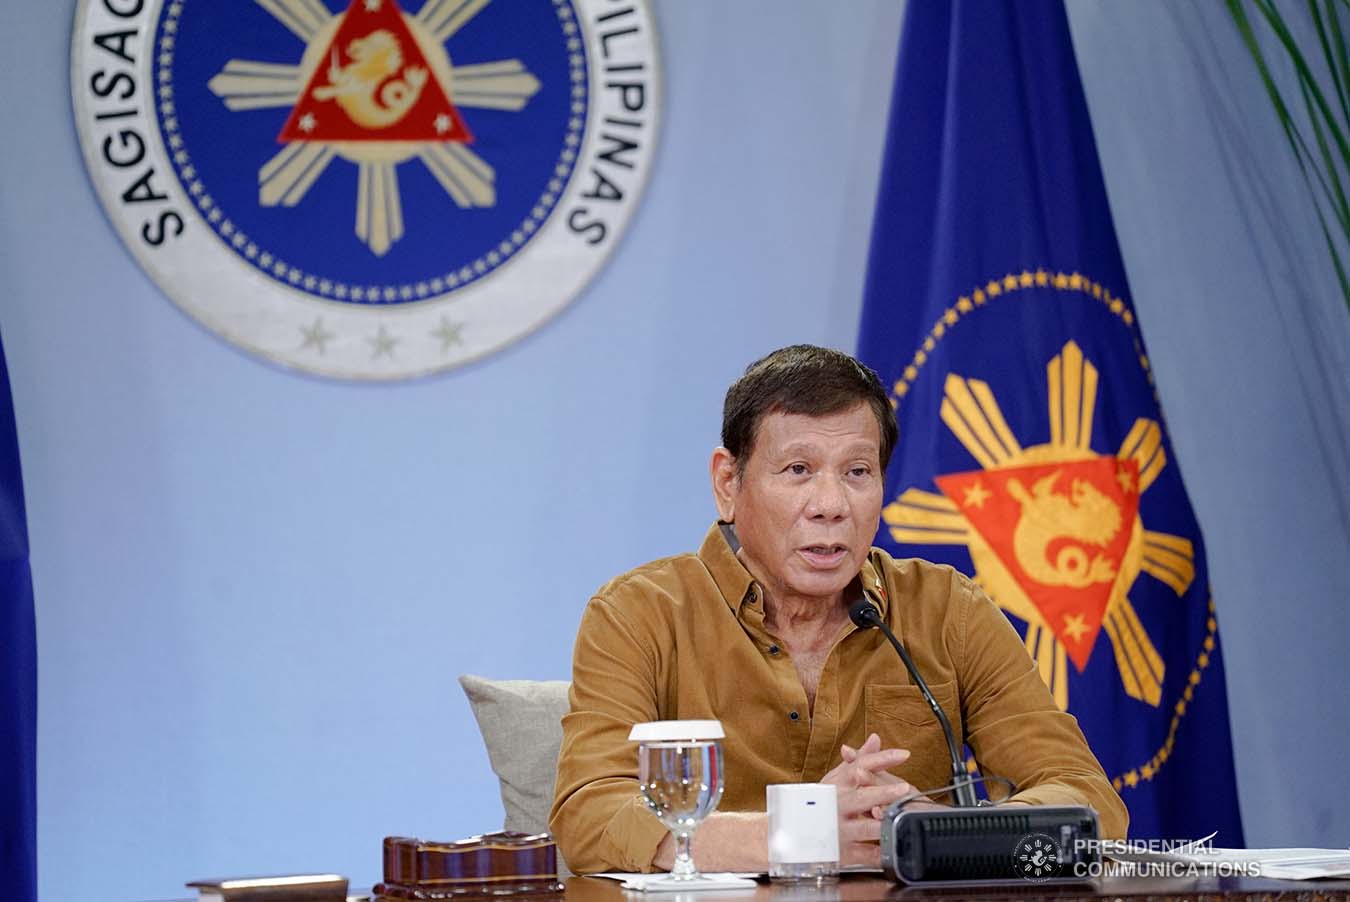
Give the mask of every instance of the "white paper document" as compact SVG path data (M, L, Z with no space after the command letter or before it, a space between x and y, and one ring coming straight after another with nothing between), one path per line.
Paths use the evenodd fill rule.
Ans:
M1244 862L1260 865L1261 876L1277 879L1299 880L1350 876L1350 850L1293 848L1289 849L1214 849L1207 853L1193 853L1192 857L1197 860Z
M1231 849L1203 847L1187 851L1131 851L1123 853L1113 849L1107 852L1108 856L1118 861L1141 863L1155 862L1160 863L1176 862L1195 866L1203 872L1243 874L1277 879L1300 880L1341 877L1350 877L1350 849L1283 848L1269 849Z
M606 872L589 876L619 880L623 889L645 892L690 892L695 891L753 889L758 885L754 878L762 875L755 873L704 873L697 882L671 880L668 873L638 873Z

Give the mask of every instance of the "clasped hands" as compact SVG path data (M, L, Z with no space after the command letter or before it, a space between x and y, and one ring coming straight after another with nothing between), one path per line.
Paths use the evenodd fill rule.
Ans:
M857 865L877 867L880 862L880 822L885 810L891 803L914 792L912 785L888 772L906 761L911 756L908 750L896 748L882 749L879 735L874 733L857 749L845 744L841 746L841 763L824 776L820 782L837 786L840 859L841 866ZM936 806L925 799L916 799L914 806Z

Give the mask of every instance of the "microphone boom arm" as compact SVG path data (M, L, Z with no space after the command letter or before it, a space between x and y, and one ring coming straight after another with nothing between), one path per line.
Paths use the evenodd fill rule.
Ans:
M882 620L877 610L864 596L850 606L850 616L856 625L864 628L873 627L880 629L898 653L911 678L932 710L944 733L951 761L953 794L956 807L978 807L974 786L974 781L962 762L950 723L938 702L914 664L907 651L892 631Z

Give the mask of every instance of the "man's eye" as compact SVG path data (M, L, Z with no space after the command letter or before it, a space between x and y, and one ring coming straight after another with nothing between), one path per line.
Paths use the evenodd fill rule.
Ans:
M870 474L870 468L860 466L854 468L850 471L853 476L861 478Z
M786 469L794 475L805 475L808 471L806 464L796 463L791 465Z

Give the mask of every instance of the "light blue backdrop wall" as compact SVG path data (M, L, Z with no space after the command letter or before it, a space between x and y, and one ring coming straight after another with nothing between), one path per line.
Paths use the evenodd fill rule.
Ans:
M620 569L693 546L713 515L705 480L724 387L751 358L801 339L852 348L902 6L892 2L659 1L667 89L662 144L646 200L614 261L578 302L546 328L501 354L453 374L393 387L334 384L285 373L237 353L183 316L144 279L106 224L82 172L67 100L68 39L74 4L6 1L0 9L0 122L7 123L0 183L0 318L17 408L32 537L40 645L40 870L44 900L175 896L183 879L215 873L338 869L364 885L378 878L380 836L395 833L450 839L500 824L497 792L455 675L566 677L572 634L587 593ZM1349 565L1342 449L1349 327L1297 176L1220 4L1071 3L1071 18L1123 250L1179 455L1207 539L1227 654L1242 800L1252 844L1350 844L1349 779L1336 762L1350 738L1346 716ZM1340 354L1333 397L1308 389ZM1286 313L1300 299L1312 304L1311 324ZM1233 190L1255 168L1261 180L1248 197Z

